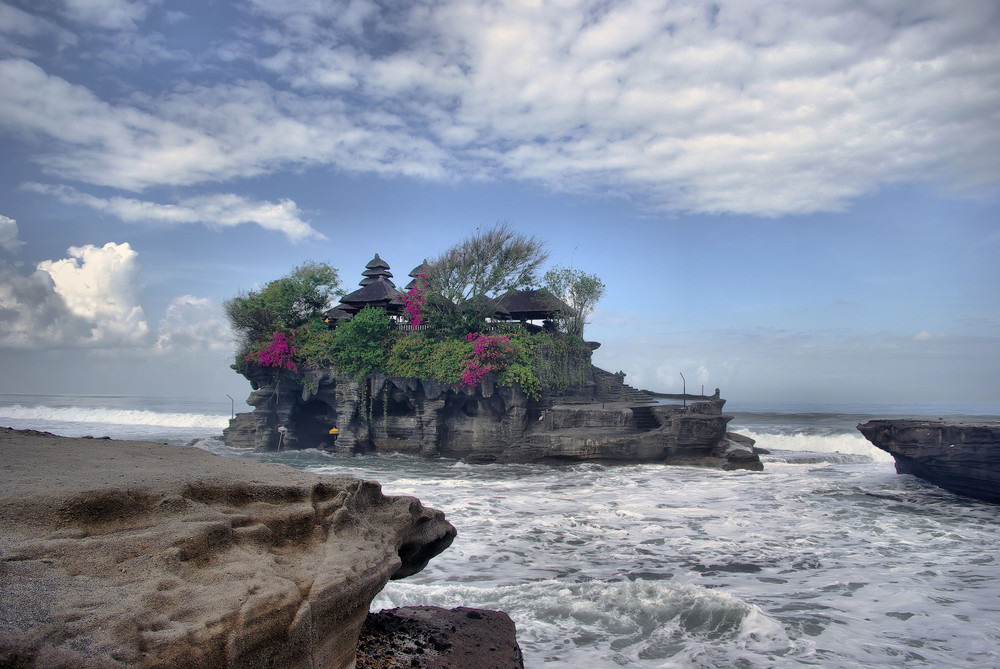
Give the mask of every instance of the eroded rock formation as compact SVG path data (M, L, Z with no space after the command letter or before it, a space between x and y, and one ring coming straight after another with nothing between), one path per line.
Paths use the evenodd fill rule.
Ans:
M1000 452L1000 423L969 423L915 420L873 420L857 426L858 430L877 447L893 455L898 473L914 475L955 493L1000 504L1000 468L997 463Z
M356 641L372 600L389 579L412 575L452 542L456 531L439 511L425 508L415 498L383 496L377 482L315 475L275 465L218 457L199 449L135 442L64 438L3 428L0 432L0 594L0 666L93 667L353 667Z
M398 452L429 457L441 456L475 462L555 462L587 461L617 463L656 462L758 470L763 468L750 439L730 438L725 429L731 417L722 415L724 400L716 396L657 396L625 386L623 374L613 375L586 364L587 373L575 373L573 379L546 387L539 401L528 399L518 386L497 387L490 379L473 388L459 384L443 385L430 380L373 375L358 381L329 369L311 370L301 376L287 371L256 368L243 371L255 388L248 401L256 410L236 418L224 435L228 445L268 450L291 448L323 448L343 454L374 452Z

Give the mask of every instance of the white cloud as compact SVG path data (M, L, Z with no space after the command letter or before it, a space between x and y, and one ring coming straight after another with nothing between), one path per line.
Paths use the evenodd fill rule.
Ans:
M16 252L23 243L18 238L18 229L16 221L6 216L0 215L0 248L12 253Z
M676 3L662 0L611 3L589 0L531 4L468 0L385 8L359 0L344 5L301 0L271 3L253 1L256 44L246 39L220 44L218 51L249 56L280 81L274 86L250 80L256 70L210 86L181 85L162 95L109 102L22 59L0 63L0 124L58 144L35 157L50 174L135 191L154 185L183 185L253 176L295 167L318 166L429 179L516 178L567 191L644 196L654 207L697 212L772 215L842 209L858 196L900 182L926 182L958 190L995 189L1000 180L1000 51L995 46L1000 7L991 0L950 3L896 0L872 6L761 1ZM149 5L110 0L109 19L122 25L140 20Z
M123 197L100 198L69 187L40 184L27 184L26 188L33 191L54 196L64 203L86 206L101 212L113 215L124 221L132 223L142 222L167 224L171 225L196 223L218 228L232 227L243 224L255 224L265 229L284 233L293 243L309 239L326 239L323 235L301 219L301 213L296 203L288 198L275 202L253 200L234 194L215 194L182 199L176 204L164 204Z
M44 261L38 264L35 272L25 277L4 263L0 263L0 346L9 348L36 349L55 347L92 347L96 348L143 345L147 340L148 328L139 299L138 269L135 252L126 244L107 243L104 247L86 246L68 248L69 258Z
M0 33L7 38L0 41L0 54L24 57L31 57L35 53L33 49L18 43L18 38L32 39L44 36L53 36L59 46L63 47L76 43L77 39L75 35L44 18L35 16L5 2L0 2Z
M68 248L69 258L39 262L37 271L50 276L52 293L60 298L70 314L88 324L90 331L86 337L71 337L77 345L98 346L126 346L143 344L147 340L148 328L143 309L139 302L141 286L138 281L137 253L126 243L118 244L109 242L102 247L89 245ZM49 339L65 344L67 337L54 331ZM37 298L47 303L54 298L46 294Z
M97 98L90 90L46 73L28 60L12 59L0 62L0 89L9 92L0 98L0 123L31 138L56 140L51 149L35 157L49 173L83 182L134 190L165 184L184 185L254 176L299 165L332 165L352 171L370 171L427 178L442 178L446 173L441 164L447 156L428 140L405 133L402 122L392 114L369 114L367 118L352 119L344 115L340 102L280 94L261 83L246 83L185 90L162 99L144 101L149 110L134 106L109 104Z
M90 323L70 311L63 300L55 291L52 277L46 272L39 270L28 276L21 276L16 269L0 261L0 347L22 349L45 348L51 346L70 345L90 338L92 328Z
M185 295L173 299L168 307L160 324L156 348L157 352L168 352L181 351L188 353L197 350L231 350L233 346L233 338L231 330L222 313L221 308L210 300L189 295Z
M121 30L134 29L146 16L152 5L160 3L156 0L64 0L65 6L65 11L70 18L77 22L110 30Z

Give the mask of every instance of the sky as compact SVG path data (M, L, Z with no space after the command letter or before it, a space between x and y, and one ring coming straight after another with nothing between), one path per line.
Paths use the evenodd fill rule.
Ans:
M328 262L339 270L342 288L353 290L375 252L388 262L401 286L411 268L498 220L546 242L550 263L598 275L608 287L584 334L601 343L593 362L641 388L665 392L720 390L730 402L1000 402L1000 2L980 1L867 0L756 2L434 0L430 2L349 0L0 0L0 368L6 393L247 397L250 384L229 368L235 348L221 306L226 299L274 280L305 261Z

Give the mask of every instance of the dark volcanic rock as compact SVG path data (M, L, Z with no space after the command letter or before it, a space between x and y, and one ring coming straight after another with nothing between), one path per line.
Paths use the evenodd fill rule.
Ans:
M997 460L1000 455L1000 423L957 423L941 421L901 420L873 420L857 426L859 431L877 447L893 455L898 473L914 475L955 493L1000 504L1000 467Z
M763 469L752 441L725 432L731 417L721 414L725 400L715 396L658 396L666 402L654 403L650 395L623 385L624 374L603 376L600 385L595 380L600 370L589 365L580 385L545 389L540 400L530 400L516 384L499 388L491 377L474 387L441 384L428 379L387 377L376 374L359 380L344 376L331 369L306 370L302 376L289 372L250 368L243 370L255 389L247 401L257 409L251 414L237 416L225 434L226 444L266 450L297 448L322 448L346 455L357 453L401 453L430 457L448 457L477 463L506 462L564 463L585 461L608 463L659 463L753 470Z
M358 642L357 669L398 669L416 667L434 669L523 669L523 658L516 640L516 630L513 621L504 612L466 608L446 609L429 606L417 606L385 610L369 614L362 628Z

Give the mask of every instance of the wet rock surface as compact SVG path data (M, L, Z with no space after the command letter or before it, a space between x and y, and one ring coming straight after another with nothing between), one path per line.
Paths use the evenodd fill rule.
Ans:
M914 475L955 493L994 503L1000 503L1000 423L981 423L911 420L873 420L857 426L858 430L877 447L893 455L898 473Z
M466 608L446 609L428 606L418 606L384 610L369 614L361 630L358 645L357 669L399 669L413 667L441 669L522 669L523 661L513 621L504 612Z

